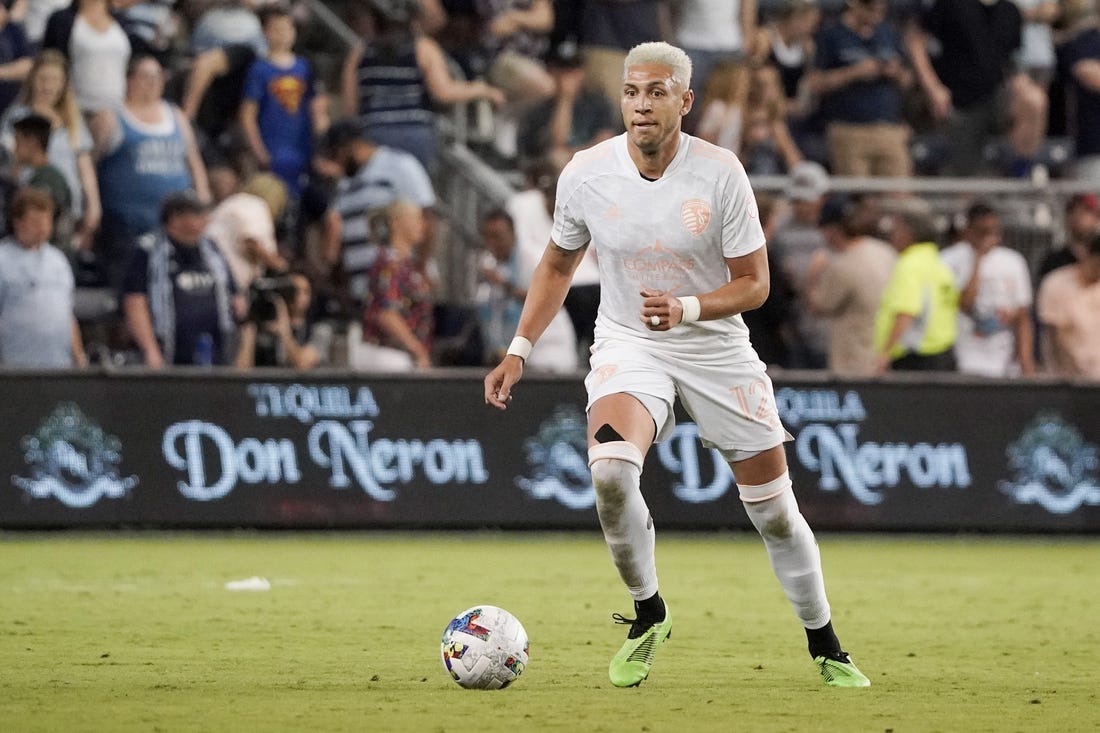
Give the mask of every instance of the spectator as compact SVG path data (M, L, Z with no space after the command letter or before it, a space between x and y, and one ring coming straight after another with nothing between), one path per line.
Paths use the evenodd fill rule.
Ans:
M90 249L102 215L99 187L91 154L92 142L91 135L77 107L73 91L69 83L66 60L60 52L49 48L39 53L15 102L4 114L0 124L0 138L10 150L12 143L12 127L16 121L32 113L46 117L51 122L52 128L47 151L50 163L62 173L72 195L71 210L74 221L80 222L71 241L75 249Z
M958 293L952 273L941 260L936 242L937 233L930 206L917 199L902 199L892 203L892 210L885 219L890 242L899 254L876 315L875 326L876 372L883 372L889 369L909 371L954 371L956 366L952 348L957 334Z
M484 249L477 266L479 280L475 297L480 325L487 352L486 363L494 363L503 357L516 327L525 295L524 291L516 285L517 275L517 257L514 226L511 216L501 208L487 213L481 223L481 239Z
M258 57L266 54L266 40L260 23L248 0L215 0L209 3L195 23L191 36L190 48L193 54L200 55L212 49L236 45L248 45Z
M664 40L671 34L668 19L669 3L665 0L588 0L582 3L580 28L582 54L589 79L617 110L622 94L623 63L629 49L642 42Z
M252 301L249 318L240 327L240 343L235 364L240 370L256 367L286 367L305 371L327 363L334 332L329 324L312 322L309 317L312 304L312 289L310 281L304 274L296 272L270 282L275 286L274 291L265 290L263 295L257 295L254 290L249 296L261 299ZM287 285L287 297L283 298L282 289ZM262 307L255 306L257 302L263 303Z
M1021 12L1023 23L1020 47L1016 55L1015 64L1018 69L1026 74L1044 90L1048 87L1053 76L1056 62L1054 50L1052 26L1059 18L1060 12L1058 0L1013 0Z
M1073 173L1078 179L1100 185L1100 126L1096 122L1100 117L1100 23L1094 1L1074 5L1071 13L1067 7L1067 21L1066 40L1058 47L1057 60L1060 78L1067 80L1067 94L1074 112L1068 123L1074 142L1076 160Z
M551 238L553 205L553 196L556 183L540 179L537 172L528 187L510 197L504 208L512 221L511 233L515 240L515 263L513 284L525 298L532 276ZM532 352L527 363L531 369L557 373L571 373L578 368L578 343L569 311L562 307L539 338L539 348ZM591 307L591 291L587 293L589 300L578 302L583 296L581 291L575 291L571 288L566 297L578 312L578 321L590 316L593 320L591 324L585 324L586 330L594 327L595 312L588 311L589 316L580 316L579 312ZM590 258L594 256L587 253L578 270L588 270L594 263ZM591 275L582 274L582 283L591 282ZM595 278L598 284L598 268Z
M827 363L828 329L826 322L811 311L806 301L807 275L816 252L825 250L826 240L819 227L821 212L829 186L828 174L819 164L807 161L798 165L791 173L787 195L791 203L791 216L778 226L771 241L778 262L794 291L792 338L789 348L790 357L786 367L805 369L824 369Z
M260 173L253 176L244 188L219 202L210 215L205 234L217 247L229 266L236 285L242 292L247 291L252 282L261 275L285 272L289 265L279 252L274 223L281 216L288 197L286 186L280 179L269 173Z
M749 86L744 124L740 142L740 156L749 174L772 175L792 170L804 160L789 127L786 106L776 70L766 66L752 71Z
M547 62L547 67L554 80L557 91L554 98L538 104L528 112L520 124L518 132L519 151L525 160L532 161L548 157L558 169L564 167L574 153L613 136L619 123L614 109L604 96L588 82L587 73L579 56L568 57L552 56Z
M13 13L12 21L22 25L28 40L36 49L41 47L48 20L53 13L71 5L73 0L37 0L22 2L17 1L10 6L9 11Z
M113 0L113 6L117 14L117 19L130 40L134 54L148 54L156 56L163 65L167 65L174 41L179 29L179 21L174 10L177 0Z
M13 234L0 241L0 366L29 368L66 368L87 364L74 312L74 278L68 259L49 243L52 227L53 203L45 192L32 188L22 188L14 195L10 206Z
M963 240L945 248L941 254L943 262L952 271L956 288L960 291L957 338L954 349L959 372L991 377L1029 376L1034 374L1034 329L1031 317L1032 287L1027 262L1020 253L1003 246L1000 217L987 203L976 203L968 209Z
M0 114L8 109L18 95L21 85L26 78L32 66L32 52L21 25L10 20L8 3L0 3Z
M676 44L685 50L692 62L692 83L695 90L706 90L711 72L718 63L744 61L750 55L747 48L750 42L755 42L757 25L757 0L685 0L673 6L674 18L673 26ZM685 129L690 133L696 128L701 116L700 111L692 110L684 118Z
M908 147L909 129L903 118L903 93L911 82L911 74L904 63L900 39L886 19L887 0L849 0L838 21L827 26L817 36L816 61L806 77L811 93L820 98L820 115L826 127L830 164L834 175L909 177L913 171Z
M746 110L753 71L747 63L731 60L716 62L707 78L705 85L695 85L703 91L698 97L700 110L696 126L696 135L707 141L739 154L745 124ZM780 113L777 117L786 117Z
M128 70L126 100L120 111L103 111L92 120L91 130L99 156L98 176L103 202L104 216L100 240L111 283L117 286L136 238L157 228L162 200L170 193L193 188L203 202L210 200L206 171L190 125L180 110L163 98L165 72L153 56L138 56L133 59Z
M227 365L235 333L235 317L245 313L244 301L238 294L227 264L211 241L203 235L207 222L206 204L192 192L177 192L166 197L161 207L162 229L145 237L130 263L123 290L123 309L129 331L140 349L146 366L156 370L168 365Z
M848 377L862 377L874 375L877 365L874 337L876 312L897 259L897 253L888 244L868 235L858 216L855 203L849 200L830 198L823 207L820 224L832 256L819 256L813 262L807 275L806 300L812 312L826 319L828 326L828 368L835 374Z
M1064 266L1078 263L1082 261L1092 241L1100 231L1100 197L1092 193L1082 193L1071 196L1066 206L1066 237L1063 247L1048 253L1040 264L1036 281L1041 283L1045 276L1054 270Z
M71 220L71 193L63 175L48 161L47 150L51 134L51 121L43 116L31 113L14 123L14 162L21 170L19 176L20 183L46 192L51 198L53 211L52 234L51 242L64 251L68 251L70 244Z
M254 49L246 44L235 44L211 49L196 56L191 63L184 87L182 109L201 135L204 152L221 155L233 155L247 149L247 144L242 139L238 125L248 71L258 57Z
M757 37L752 45L757 64L764 64L777 70L787 113L794 118L803 119L811 113L812 101L807 88L803 83L805 74L813 62L815 51L814 36L821 19L821 13L817 0L780 0L774 20L757 29Z
M433 39L416 31L414 5L401 1L391 3L372 0L371 10L376 20L376 36L352 49L345 60L342 76L342 88L347 116L357 116L374 142L412 153L425 169L432 170L435 164L437 146L433 103L446 105L486 98L498 105L504 102L503 92L482 81L462 81L452 76L439 44Z
M489 361L495 363L505 352L516 327L531 275L523 269L532 264L519 249L515 224L511 215L502 208L489 212L482 221L482 240L486 249L486 255L480 266L481 282L477 297L481 327L487 344ZM569 373L575 371L578 365L575 340L567 315L562 311L556 316L544 333L551 341L529 356L524 368L551 373Z
M79 109L85 114L117 109L123 102L126 90L127 67L131 54L130 41L113 14L108 0L74 0L73 5L50 15L42 43L43 49L56 49L65 55L69 62L72 83Z
M226 159L215 158L206 162L207 174L211 195L212 204L216 206L231 196L240 192L242 185L241 177L235 166Z
M352 368L362 371L404 371L429 368L431 364L431 337L433 330L433 308L431 283L417 263L416 248L426 240L427 225L422 208L416 202L400 199L388 204L382 216L388 235L387 246L381 248L368 273L369 284L362 319L361 342L349 344L349 361Z
M313 134L323 132L328 123L322 105L315 105L312 70L308 62L293 53L297 29L289 10L275 4L261 9L260 18L268 48L267 56L253 63L248 72L241 109L241 125L253 154L263 169L270 170L284 181L292 198L298 199L303 176L308 172Z
M1010 0L935 0L922 13L918 22L909 22L906 44L921 86L927 96L933 117L943 124L948 147L947 173L954 175L972 175L983 169L985 148L997 131L998 123L1007 110L1012 126L1008 136L1014 158L1007 169L1014 175L1027 175L1045 135L1046 119L1046 93L1025 74L1012 73L1013 53L1020 47L1022 20L1019 10ZM929 37L934 39L940 52L934 59L930 58L928 47Z
M366 137L360 121L347 120L334 123L325 137L325 153L337 164L344 177L338 184L331 207L326 215L329 220L329 230L336 236L325 245L325 259L330 263L341 262L349 293L354 302L359 304L367 294L367 272L378 255L380 243L371 237L367 216L400 199L410 201L426 210L434 207L436 200L429 176L417 159L408 153L391 147L378 145ZM432 222L429 217L427 241L434 236Z
M1046 276L1040 284L1037 302L1038 317L1042 330L1041 340L1045 366L1051 373L1064 377L1082 377L1100 381L1100 318L1096 317L1100 310L1100 237L1094 237L1083 257L1078 263L1059 268Z
M794 340L789 332L793 314L794 290L780 263L774 246L767 246L768 267L771 279L769 296L759 308L744 312L742 316L752 335L753 347L761 361L770 366L782 366L791 362L789 344ZM757 202L759 218L766 242L771 242L783 216L783 201L777 196L757 193Z
M552 96L555 91L554 81L541 60L549 49L548 37L554 26L555 11L551 0L474 0L481 18L483 30L483 46L492 56L487 73L489 83L503 91L509 103L526 106Z

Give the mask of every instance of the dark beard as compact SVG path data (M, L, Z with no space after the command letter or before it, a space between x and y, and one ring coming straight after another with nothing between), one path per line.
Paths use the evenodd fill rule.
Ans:
M358 171L360 167L354 157L348 156L345 161L343 166L343 170L346 177L353 177Z

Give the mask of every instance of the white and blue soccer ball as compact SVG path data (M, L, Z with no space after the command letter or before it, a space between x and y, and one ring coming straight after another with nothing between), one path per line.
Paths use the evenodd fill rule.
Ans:
M506 610L490 605L479 605L468 609L457 616L448 624L442 636L441 647L442 661L449 674L461 687L469 689L501 689L513 683L523 672L528 664L529 646L527 633L518 619Z

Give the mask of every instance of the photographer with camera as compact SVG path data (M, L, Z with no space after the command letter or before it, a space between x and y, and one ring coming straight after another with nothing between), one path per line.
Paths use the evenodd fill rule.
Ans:
M240 340L235 366L241 369L256 367L285 367L303 371L311 369L327 361L333 335L332 328L327 324L310 322L309 317L312 301L312 285L303 273L293 272L284 276L272 278L256 278L249 287L249 309L247 321L239 327Z

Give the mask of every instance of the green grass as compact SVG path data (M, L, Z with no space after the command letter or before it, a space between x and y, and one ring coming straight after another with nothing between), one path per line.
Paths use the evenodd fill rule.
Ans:
M820 536L835 625L849 651L874 683L869 690L825 689L805 652L805 638L772 575L759 539L746 535L660 535L657 543L663 593L676 610L676 629L642 688L615 690L606 679L607 662L625 634L608 616L630 608L601 539L596 534L191 534L0 535L0 729L7 731L228 731L232 730L441 731L1096 731L1100 722L1100 540L1083 539ZM465 691L453 684L439 661L439 637L452 615L478 602L501 605L519 616L531 638L531 662L521 680L502 692ZM228 592L224 582L256 575L272 581L269 592Z

